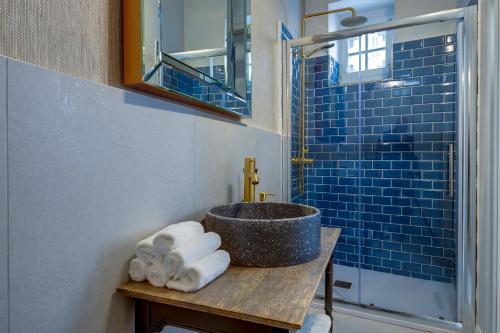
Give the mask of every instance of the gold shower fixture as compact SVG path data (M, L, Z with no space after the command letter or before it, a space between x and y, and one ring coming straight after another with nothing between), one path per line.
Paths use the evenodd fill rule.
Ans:
M305 126L306 122L305 115L305 59L320 49L329 48L334 46L334 44L329 44L324 47L320 48L309 54L306 54L304 47L301 47L301 55L302 59L301 63L300 78L301 82L300 86L301 110L300 130L299 134L300 150L297 157L293 157L291 161L293 165L298 165L298 189L300 194L304 193L305 164L311 164L315 161L307 157L308 149L305 142L305 134L306 130ZM346 7L337 9L312 13L303 16L301 24L301 37L304 37L305 33L305 26L306 20L315 17L348 11L351 12L351 16L342 20L341 24L347 27L352 27L363 24L367 21L367 18L363 16L358 16L354 8L350 7Z

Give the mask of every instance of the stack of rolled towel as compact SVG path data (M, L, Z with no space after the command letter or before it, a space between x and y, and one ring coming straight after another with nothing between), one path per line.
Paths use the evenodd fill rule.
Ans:
M205 233L203 227L199 222L187 221L170 225L141 241L137 243L135 252L137 257L130 262L129 275L133 281L147 281L154 286L168 288L186 292L198 290L222 275L229 265L230 261L229 254L223 250L218 250L221 244L221 240L218 234L211 232Z

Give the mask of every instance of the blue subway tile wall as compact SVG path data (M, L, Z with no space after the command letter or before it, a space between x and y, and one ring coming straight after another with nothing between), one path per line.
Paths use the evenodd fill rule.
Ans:
M448 35L393 44L393 76L391 80L344 85L338 83L338 63L327 55L306 60L306 76L307 138L309 157L316 161L307 169L305 202L322 210L322 225L343 228L333 261L338 264L424 279L450 283L454 283L456 260L456 204L448 193L448 151L450 143L455 145L456 121L456 76L455 35Z
M294 52L292 60L292 75L291 98L291 153L293 157L298 156L301 148L300 144L299 133L301 129L300 120L301 103L300 88L300 78L301 62L302 60L298 52ZM299 183L298 179L299 175L299 169L297 165L292 165L291 174L292 172L291 183L291 201L297 203L306 204L306 193L299 193ZM284 24L282 24L281 37L283 41L290 40L293 38L290 32Z
M226 77L225 66L223 65L212 65L214 66L196 67L196 69L203 73L212 77L222 82L226 82Z
M212 104L227 109L245 116L250 116L250 104L243 101L226 93L216 85L207 83L170 66L162 65L162 82L164 87ZM225 74L224 65L213 66L212 73L215 79L225 82ZM210 75L210 68L206 67L197 68L202 72ZM247 92L247 100L251 102L251 87Z

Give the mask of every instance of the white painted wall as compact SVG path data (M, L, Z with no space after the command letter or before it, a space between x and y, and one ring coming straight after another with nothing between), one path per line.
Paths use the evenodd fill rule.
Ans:
M227 12L227 0L184 0L184 42L186 50L195 50L215 48L221 48L225 46L225 20Z
M302 13L302 6L300 0L252 0L252 90L252 119L246 120L245 123L260 128L276 132L280 130L279 116L281 111L279 106L280 102L279 88L281 87L281 59L277 59L279 43L276 26L278 20L283 21L294 36L299 36L299 24Z
M13 60L0 58L0 208L0 332L33 332L42 333L133 332L134 315L132 301L116 293L116 287L128 279L127 269L137 241L167 224L187 219L199 219L210 206L241 200L243 157L249 155L256 155L260 176L258 191L281 193L280 159L280 135L236 123L181 105L67 76ZM8 111L8 222L6 218L5 120ZM7 311L5 294L7 265L10 297ZM10 331L5 329L7 314L10 319ZM5 259L8 252L8 266Z
M162 38L162 47L164 52L171 53L180 52L185 51L184 40L184 14L184 0L161 0L162 16L161 22Z
M395 19L399 19L421 15L434 12L457 8L458 4L458 0L396 0L395 5ZM426 38L439 35L451 34L456 32L456 22L444 22L429 24L422 26L396 30L395 33L395 42L398 42Z
M479 42L478 49L479 53L478 138L478 210L477 271L476 304L477 314L476 323L477 333L500 332L500 297L499 266L500 256L499 243L500 239L499 228L500 214L499 210L500 180L500 153L500 99L498 93L500 89L499 75L500 71L499 57L500 51L500 6L497 0L479 0Z
M162 0L162 30L163 32L162 41L166 51L170 53L215 48L221 48L225 46L225 21L227 13L227 0Z
M394 0L394 19L406 18L433 12L456 8L461 0ZM437 23L415 28L416 27L398 30L395 34L395 42L425 38L433 36L447 34L455 32L455 23ZM306 25L306 35L311 35L328 32L328 16L309 19ZM335 3L335 0L305 0L305 12L309 13L328 10L329 3ZM378 20L372 16L377 17L381 15L376 14L367 15L369 20L367 24L378 23ZM371 6L371 4L363 4L358 12L364 16L363 6ZM356 0L346 4L357 9ZM350 14L335 14L342 18ZM363 0L371 3L373 0Z

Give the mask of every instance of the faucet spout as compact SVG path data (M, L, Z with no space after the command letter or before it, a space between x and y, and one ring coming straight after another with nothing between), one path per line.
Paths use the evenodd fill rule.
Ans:
M246 157L244 160L244 185L243 202L255 202L255 186L259 184L258 170L256 167L256 157Z

